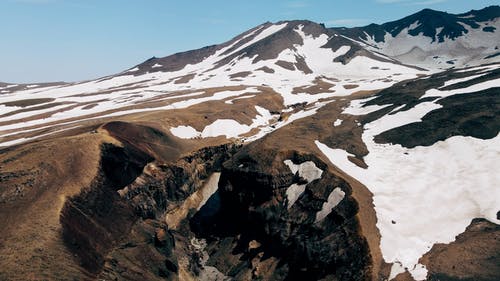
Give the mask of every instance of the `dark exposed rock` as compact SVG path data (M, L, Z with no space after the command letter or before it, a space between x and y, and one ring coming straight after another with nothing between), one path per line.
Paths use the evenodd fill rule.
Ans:
M476 29L481 26L477 23L492 20L500 16L500 6L490 6L478 11L474 10L467 13L456 15L429 9L425 9L414 14L399 20L386 23L379 25L374 23L364 27L346 28L331 28L335 31L352 38L367 40L367 34L375 39L376 42L383 42L386 32L393 36L397 36L404 29L417 22L421 25L408 31L411 36L415 36L422 34L432 39L434 43L437 37L439 42L444 42L445 38L455 39L468 32L465 26L469 26ZM436 33L438 28L442 28L439 34ZM486 32L492 32L489 30L483 30Z
M110 144L103 144L99 175L88 188L67 200L62 210L60 220L63 227L63 237L68 247L79 259L84 269L91 273L105 279L130 279L135 280L145 278L151 280L162 278L172 279L178 272L177 258L172 250L175 246L175 240L172 231L168 229L162 217L170 203L181 201L199 188L208 175L220 169L222 164L234 151L234 147L230 145L223 145L219 147L208 147L185 156L174 162L158 165L146 164L154 160L147 152L157 155L154 148L142 146L140 142L136 143L131 139L121 138L126 145L121 147ZM139 261L142 265L138 268L129 261ZM116 124L118 126L125 126L130 133L130 125ZM151 166L159 169L144 169ZM165 137L160 135L160 139Z
M496 87L477 92L450 96L441 99L435 102L443 107L433 110L423 117L421 122L415 122L383 132L375 137L375 141L379 143L395 143L410 148L417 146L428 146L453 136L470 136L482 139L490 139L496 136L500 130L500 88ZM364 124L381 117L398 106L406 104L400 111L408 110L419 103L434 99L430 97L425 99L419 99L428 89L438 88L446 81L457 78L468 77L461 73L447 72L436 75L431 79L405 82L389 90L384 90L374 99L369 101L365 105L379 104L378 105L386 104L388 98L392 93L392 106L368 115L362 118ZM494 79L500 76L500 70L495 70L478 78L450 85L440 90L451 90L465 88L471 85Z
M219 185L220 209L212 217L204 215L204 208L190 221L193 231L198 235L214 240L213 245L220 245L220 251L227 251L226 255L219 256L216 249L210 261L226 269L226 274L237 280L244 280L249 276L257 274L259 266L269 265L269 259L277 260L276 267L272 272L266 272L254 277L263 280L318 280L327 276L334 276L339 280L368 280L370 276L370 257L366 242L358 232L359 225L356 217L357 205L350 195L350 188L347 183L329 173L324 164L312 155L302 155L291 152L277 154L271 163L263 163L263 158L258 155L248 155L246 151L242 151L224 165ZM284 159L291 159L295 162L314 161L317 166L325 170L321 179L308 184L304 193L292 207L288 210L285 192L292 183L296 183L299 179L291 173L283 163ZM341 187L347 194L343 200L327 217L324 221L315 222L315 214L320 211L329 194L336 187ZM241 255L239 264L230 264L219 259L230 254ZM227 244L228 240L223 237L235 237L234 244ZM253 243L258 243L259 247L249 247ZM262 151L264 155L270 152Z

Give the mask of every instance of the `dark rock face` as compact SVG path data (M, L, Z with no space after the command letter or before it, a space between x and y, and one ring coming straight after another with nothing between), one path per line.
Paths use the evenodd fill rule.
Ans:
M463 25L469 26L474 29L477 29L481 26L477 23L491 20L500 17L500 6L490 6L478 11L474 10L467 13L455 15L444 12L436 11L430 9L426 9L404 18L396 21L385 23L381 25L373 24L364 27L346 28L332 28L336 31L351 38L367 40L368 38L366 34L373 36L376 42L383 42L386 32L393 36L397 36L404 29L416 22L421 24L408 32L411 36L416 36L420 34L432 38L433 42L437 39L441 43L446 38L454 39L468 33L467 29ZM436 34L438 28L443 28L439 34ZM491 28L487 28L484 32L492 32Z
M375 138L375 141L387 143L388 142L398 143L406 147L411 148L421 145L428 146L440 141L456 135L467 136L483 139L490 139L496 137L500 129L500 90L494 88L488 90L475 93L451 96L436 102L443 105L443 108L432 111L422 118L422 122L408 124L382 133Z
M224 164L217 195L220 207L216 213L212 211L207 214L203 207L191 221L191 226L196 235L211 240L211 247L215 249L209 262L218 266L223 272L236 280L245 280L250 277L260 280L318 280L324 278L328 280L369 280L371 259L366 241L358 232L359 223L356 217L357 203L350 196L350 188L347 183L329 173L325 164L313 156L288 153L290 158L281 155L271 163L260 163L258 155L246 155L243 151ZM324 171L321 178L308 184L305 191L291 208L287 208L286 191L291 184L304 182L298 175L293 175L282 162L287 159L292 159L295 164L313 160ZM323 221L315 222L315 216L335 187L339 187L346 193L345 197ZM275 263L272 271L263 271L258 269L268 266L274 259ZM226 256L241 255L238 262L234 264Z
M163 164L152 167L143 174L140 181L129 186L122 193L124 198L131 202L137 215L144 219L160 219L169 206L177 204L183 201L190 195L201 187L204 180L208 178L214 171L220 171L223 162L229 158L236 151L236 147L231 145L223 145L221 146L204 148L180 159L173 163Z
M375 137L375 141L379 143L389 143L400 144L405 147L412 148L416 146L427 146L454 136L470 136L482 139L490 139L495 137L500 130L500 104L499 100L500 88L496 87L481 91L448 96L435 102L443 107L432 111L423 117L421 122L415 122L383 132ZM446 80L466 78L477 73L459 73L452 70L434 75L429 79L419 79L407 82L402 82L377 94L377 97L367 102L364 106L393 104L393 105L362 117L362 123L368 123L386 114L393 114L400 111L404 111L414 107L420 103L430 101L437 97L420 98L430 89L451 90L467 88L472 85L500 77L500 70L496 69L477 78L443 87ZM388 113L399 106L404 106L393 113Z

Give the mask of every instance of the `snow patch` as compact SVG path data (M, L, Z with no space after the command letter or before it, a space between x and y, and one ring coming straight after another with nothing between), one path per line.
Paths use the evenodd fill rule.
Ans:
M224 135L228 138L235 138L242 134L243 134L251 130L251 127L247 125L241 124L234 120L230 119L219 119L211 124L205 127L201 134L202 138L211 137L215 137L219 136Z
M209 125L206 126L201 133L190 126L181 126L170 128L171 133L180 138L186 139L200 137L206 138L207 137L215 137L224 135L228 138L237 138L239 135L247 133L254 128L269 125L270 121L273 117L269 110L259 106L255 106L257 113L256 117L252 119L252 124L250 125L241 124L235 120L231 119L219 119Z
M234 98L235 99L225 101L226 104L233 104L235 100L238 100L252 98L256 96L254 95L247 95L249 96L245 96Z
M232 54L236 53L245 48L260 41L265 38L270 36L286 27L288 23L282 23L284 24L274 25L274 24L268 27L263 30L253 38L253 39L239 47L235 50L230 53Z
M448 86L464 82L468 81L484 76L488 74L489 73L483 73L481 74L469 76L463 78L453 79L445 82L443 86L439 88L444 88Z
M287 207L290 209L298 199L300 196L305 190L306 184L300 184L302 185L296 184L292 184L286 191L286 192L288 203Z
M408 28L408 32L413 30L417 28L421 25L418 20L417 21L411 24Z
M345 196L345 192L343 191L338 187L337 186L330 194L327 200L327 202L323 203L322 209L320 211L316 213L316 217L315 221L316 223L322 221L325 217L326 219L327 215L331 213L333 209L334 208L342 201Z
M393 262L388 280L392 280L393 279L398 275L405 272L405 270L401 263L397 262L395 262L394 264Z
M461 94L471 93L497 87L500 87L500 78L490 80L472 85L465 88L451 90L447 90L441 91L443 90L433 89L427 90L425 94L419 99L422 99L428 97L438 97L442 98L454 95Z
M344 114L357 115L365 115L382 109L392 105L393 104L381 105L377 105L363 106L365 103L377 97L368 97L370 98L355 100L351 101L350 105L343 111Z
M298 173L300 177L305 179L308 182L305 184L293 184L288 188L286 192L288 201L288 208L291 208L296 201L304 191L307 184L317 179L320 179L323 172L324 171L316 167L315 163L311 161L307 161L300 164L295 164L290 160L285 160L284 164L288 166L292 173L294 174Z
M197 130L190 126L181 126L183 125L180 126L171 128L170 131L174 136L185 139L189 139L198 137L202 134L201 133L197 131Z

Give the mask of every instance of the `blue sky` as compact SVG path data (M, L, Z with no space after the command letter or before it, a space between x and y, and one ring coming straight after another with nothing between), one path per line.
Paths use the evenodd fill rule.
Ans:
M325 23L329 26L358 26L395 20L426 8L458 13L497 4L498 0L317 0L278 1L262 0L184 0L180 1L162 0L0 0L0 81L20 83L52 81L75 81L95 78L122 71L153 56L161 57L174 53L223 42L263 22L293 19L305 19Z

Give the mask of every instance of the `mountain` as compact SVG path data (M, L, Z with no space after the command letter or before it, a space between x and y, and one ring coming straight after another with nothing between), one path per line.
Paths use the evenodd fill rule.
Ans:
M223 44L157 59L151 59L122 73L93 81L61 85L26 85L21 88L3 88L1 100L7 106L0 117L0 130L5 131L3 144L11 144L43 134L48 125L65 124L60 129L74 127L76 121L87 120L92 123L97 118L164 109L172 109L186 107L212 99L220 99L255 93L273 94L284 102L273 110L278 113L287 108L291 114L299 112L293 109L293 105L302 104L306 107L316 106L321 99L347 95L355 91L382 89L402 80L415 77L426 71L410 66L402 65L398 62L363 49L359 44L338 36L319 24L305 21L292 21L273 24L265 23ZM194 96L199 97L190 101L180 101ZM14 133L25 132L14 139ZM20 103L34 106L24 108ZM44 116L43 120L36 118Z
M500 155L500 57L489 53L498 35L498 7L490 7L456 16L427 9L398 21L353 29L331 28L309 21L285 21L260 25L222 44L148 60L123 72L91 81L29 85L0 84L0 276L0 280L352 280L498 280L500 276L500 175L494 171ZM389 52L395 46L421 48L426 56L446 56L457 61L442 68L438 59L416 62L414 54L400 55ZM461 49L468 40L484 48Z
M429 9L425 9L417 13L396 21L380 24L372 24L364 27L350 28L332 28L337 32L368 47L370 50L379 52L405 63L431 69L443 69L455 66L468 66L493 62L500 53L499 49L500 35L498 31L500 27L500 6L491 6L480 10L473 10L469 12L456 15Z

